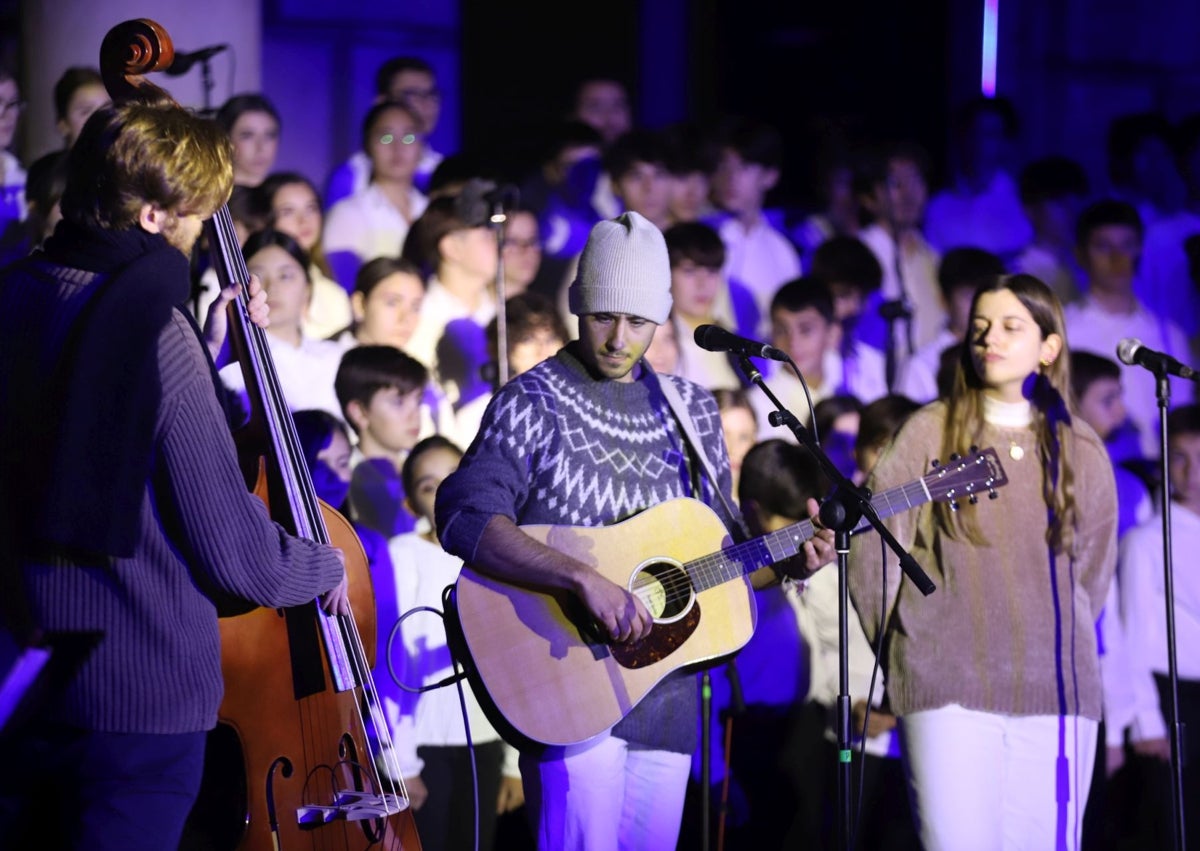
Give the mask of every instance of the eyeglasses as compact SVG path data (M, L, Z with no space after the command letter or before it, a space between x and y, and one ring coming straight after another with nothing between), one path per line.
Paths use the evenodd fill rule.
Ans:
M19 115L23 110L26 104L23 100L17 99L11 101L0 103L0 118L5 117L10 111Z
M377 140L383 145L390 145L397 142L403 145L413 145L417 140L417 135L410 133L397 136L390 133L386 133Z

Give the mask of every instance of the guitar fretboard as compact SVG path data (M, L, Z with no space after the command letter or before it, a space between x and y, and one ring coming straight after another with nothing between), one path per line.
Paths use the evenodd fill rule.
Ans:
M690 577L696 591L700 592L751 573L758 569L795 556L815 533L814 524L809 520L803 520L779 530L688 562L684 566ZM928 502L932 497L924 479L919 479L872 496L871 505L882 519ZM852 532L864 531L870 527L870 522L863 517Z

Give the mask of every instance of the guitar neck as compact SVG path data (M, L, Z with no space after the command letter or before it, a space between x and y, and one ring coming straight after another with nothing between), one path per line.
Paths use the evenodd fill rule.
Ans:
M684 565L698 592L750 574L757 570L797 555L805 542L815 535L815 527L811 520L803 520L776 531L694 560ZM923 478L874 495L870 503L881 520L930 501L932 497ZM871 528L870 522L864 516L851 532L856 533Z

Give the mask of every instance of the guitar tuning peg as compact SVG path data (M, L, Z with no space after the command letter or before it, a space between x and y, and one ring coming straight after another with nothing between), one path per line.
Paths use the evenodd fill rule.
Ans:
M956 462L960 460L961 456L957 453L952 453L948 459L952 462Z
M936 468L940 466L940 461L937 459L933 459L930 463L932 468Z
M971 494L969 498L969 504L973 505L977 505L979 500L977 494Z
M950 500L948 504L952 512L956 512L959 510L959 506L957 500Z
M994 489L989 489L988 496L990 500L994 500L998 498L998 492Z
M974 444L972 444L969 448L969 452L972 454L978 452L978 446Z

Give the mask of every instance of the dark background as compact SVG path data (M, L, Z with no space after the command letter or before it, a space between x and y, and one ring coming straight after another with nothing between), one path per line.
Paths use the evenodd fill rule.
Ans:
M600 72L624 80L632 91L636 123L652 128L675 120L715 121L724 113L742 113L774 123L783 132L788 152L775 204L804 206L810 203L813 167L822 143L841 134L853 139L908 138L928 148L935 166L934 189L944 180L951 111L979 91L983 0L838 0L834 2L747 0L606 0L600 3L407 0L261 0L262 90L276 102L285 120L278 167L302 170L321 183L329 169L357 147L358 125L371 99L373 71L390 55L417 54L433 62L445 93L442 122L432 138L436 149L482 151L514 169L530 165L540 148L544 128L565 111L571 91L580 78ZM1200 61L1194 44L1200 29L1200 3L1190 0L994 0L1000 9L998 92L1015 102L1023 123L1015 152L1021 161L1053 153L1072 155L1084 165L1098 190L1105 185L1104 136L1111 118L1134 111L1159 110L1174 121L1200 108ZM68 16L77 0L0 0L0 59L27 78L32 62L21 41L21 11L60 3ZM217 103L232 93L226 55L215 61ZM156 0L143 14L161 14L186 0ZM195 33L172 33L178 45L195 49ZM106 0L93 0L86 9L102 15ZM27 162L44 151L26 150L18 149ZM128 15L113 10L114 23Z

